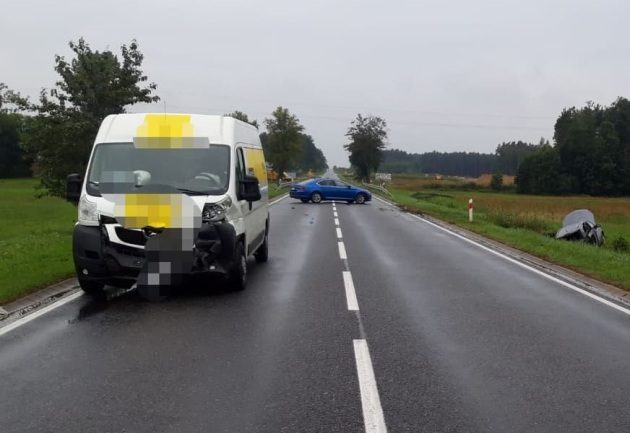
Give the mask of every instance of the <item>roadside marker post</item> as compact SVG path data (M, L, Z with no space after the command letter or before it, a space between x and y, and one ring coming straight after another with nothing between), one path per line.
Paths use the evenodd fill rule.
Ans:
M471 197L468 202L469 221L469 222L473 222L473 208L474 210L473 200Z

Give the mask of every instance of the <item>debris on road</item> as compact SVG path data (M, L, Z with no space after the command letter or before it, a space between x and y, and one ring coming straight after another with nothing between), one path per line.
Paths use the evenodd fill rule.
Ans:
M604 239L604 233L602 227L595 222L595 218L592 212L586 209L579 209L573 211L566 215L563 221L563 227L556 233L555 238L560 239L581 241L599 246L603 245Z

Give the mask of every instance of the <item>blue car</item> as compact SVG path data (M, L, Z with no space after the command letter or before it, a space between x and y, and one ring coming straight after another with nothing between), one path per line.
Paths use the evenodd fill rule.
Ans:
M298 199L305 203L311 201L314 203L319 203L324 200L333 200L346 201L349 203L355 202L359 204L363 204L372 199L372 194L368 191L340 181L327 178L318 178L301 182L293 185L290 190L290 197Z

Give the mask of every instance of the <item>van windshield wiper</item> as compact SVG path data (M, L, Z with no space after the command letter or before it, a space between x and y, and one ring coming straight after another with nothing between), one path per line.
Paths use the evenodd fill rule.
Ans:
M206 191L201 191L184 188L177 188L177 190L185 194L190 195L208 195L208 192Z

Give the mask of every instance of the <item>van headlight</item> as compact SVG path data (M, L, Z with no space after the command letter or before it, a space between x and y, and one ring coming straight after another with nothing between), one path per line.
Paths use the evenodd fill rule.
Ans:
M216 222L223 220L232 204L231 198L229 196L216 203L207 203L204 207L202 213L202 219L203 223Z
M98 221L97 204L88 200L86 195L82 195L79 202L78 207L78 220L79 224L84 225L90 225L94 226L98 225Z

